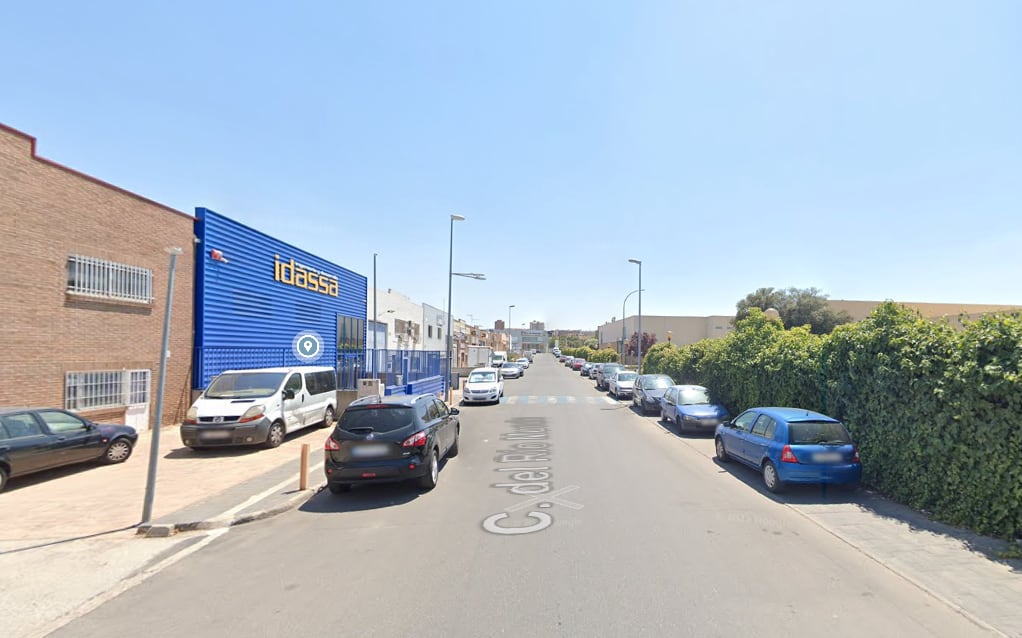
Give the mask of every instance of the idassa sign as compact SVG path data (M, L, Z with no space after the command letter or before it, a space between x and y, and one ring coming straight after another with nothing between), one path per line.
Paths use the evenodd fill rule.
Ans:
M292 258L288 261L281 261L280 256L274 254L274 280L292 286L335 297L339 296L339 285L337 277L318 271L310 269L297 262Z

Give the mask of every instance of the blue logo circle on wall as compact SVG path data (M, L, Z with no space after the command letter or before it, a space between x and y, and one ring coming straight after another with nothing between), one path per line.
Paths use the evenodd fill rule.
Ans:
M293 350L296 356L301 360L305 362L309 362L317 360L322 355L322 339L317 333L309 331L298 333L293 341Z

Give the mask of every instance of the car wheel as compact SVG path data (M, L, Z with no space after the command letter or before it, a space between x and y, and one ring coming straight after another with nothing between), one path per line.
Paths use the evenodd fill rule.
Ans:
M285 436L285 429L283 424L279 422L274 422L270 427L264 446L267 448L275 448L280 446L284 440Z
M418 486L424 491L430 491L436 486L438 478L439 462L437 450L434 449L431 453L427 473L419 479Z
M783 489L783 483L778 476L776 468L771 461L767 461L763 466L762 470L765 487L772 493L780 493Z
M132 443L126 439L116 439L108 445L103 455L102 460L104 464L114 464L126 461L131 455L133 448Z
M6 486L9 477L9 473L4 467L0 467L0 492L2 492Z
M353 485L349 484L329 483L328 486L329 491L333 494L338 494L347 493L351 491Z
M722 438L718 436L715 440L715 451L716 457L720 462L725 463L729 462L731 458L727 452Z
M459 447L460 435L460 429L456 430L456 434L455 439L447 454L447 457L450 458L456 457L460 451Z
M333 425L334 421L334 411L332 407L328 406L325 411L323 420L320 424L320 428L325 428Z

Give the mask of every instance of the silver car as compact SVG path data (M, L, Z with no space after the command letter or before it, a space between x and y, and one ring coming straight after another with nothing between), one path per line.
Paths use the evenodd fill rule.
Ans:
M508 362L500 367L500 371L501 377L505 379L510 378L518 378L522 377L524 372L522 367L518 364L514 362Z
M634 385L638 374L634 371L620 370L609 378L609 390L612 396L617 399L626 398L630 398L634 391Z

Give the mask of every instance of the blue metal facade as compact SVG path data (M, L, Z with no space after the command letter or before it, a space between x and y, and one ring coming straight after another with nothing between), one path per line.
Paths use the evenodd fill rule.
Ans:
M367 300L367 278L204 208L196 208L195 233L200 242L196 255L193 388L205 388L215 375L226 369L298 365L329 365L338 368L340 387L354 387L364 358ZM320 337L322 352L316 361L303 361L295 351L294 342L299 334L313 332Z

